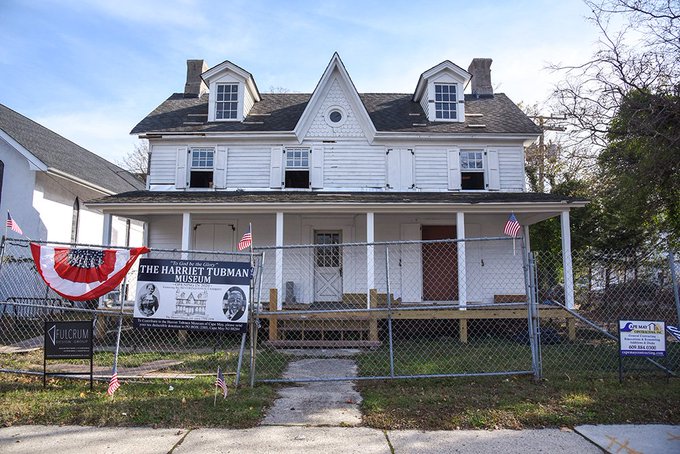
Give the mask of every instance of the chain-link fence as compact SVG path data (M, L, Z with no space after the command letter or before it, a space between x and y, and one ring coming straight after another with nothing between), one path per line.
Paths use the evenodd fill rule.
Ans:
M498 238L342 244L330 233L316 237L320 244L257 249L254 257L255 273L252 326L256 334L244 350L242 381L289 381L478 375L523 374L568 377L578 374L589 376L612 376L618 369L618 319L665 321L667 325L678 325L677 285L680 263L665 251L637 255L633 252L573 254L574 292L565 292L562 254L526 253L520 239ZM0 272L0 370L42 374L44 321L93 320L95 375L106 379L110 376L117 337L120 330L119 376L123 377L160 378L214 374L218 363L234 374L244 339L240 334L134 328L132 313L137 271L133 268L120 288L97 301L69 302L48 288L35 270L27 241L10 239L4 242ZM668 335L666 357L657 359L625 358L625 370L680 371L680 342ZM249 262L249 253L152 250L147 258ZM348 358L357 370L326 371L320 376L294 364L325 357ZM52 365L57 370L84 370L75 359ZM256 366L251 377L251 359Z
M122 285L100 299L81 302L70 301L60 296L47 286L38 273L33 263L28 240L8 239L4 242L0 274L0 370L42 374L43 363L44 321L93 320L94 372L97 377L108 380L111 375L118 336L120 330L120 345L117 365L120 378L167 378L207 374L214 375L219 363L227 373L235 374L237 368L238 358L244 339L242 335L209 331L192 331L153 329L137 329L133 327L133 308L136 290L138 262L128 273ZM153 249L144 257L157 259L212 261L250 262L250 255L246 253L165 250ZM76 359L48 363L48 371L82 371L84 362ZM254 254L255 290L261 274L262 254ZM245 348L242 375L247 378L250 364L250 350ZM88 245L63 245L67 247L92 247Z
M668 251L654 251L642 253L635 250L583 252L573 254L573 272L574 280L573 303L565 292L562 255L535 251L539 308L573 305L574 323L570 332L564 325L542 316L540 325L543 366L545 376L566 377L581 373L591 377L610 376L619 369L619 320L663 321L667 325L678 326L678 316L680 309L677 294L678 263ZM662 374L680 373L680 342L669 333L666 337L666 356L659 358L626 357L622 359L624 371L642 370L646 372L657 371Z
M271 284L267 303L259 314L261 328L258 333L256 377L260 381L306 381L374 378L514 374L536 374L525 275L526 266L521 241L514 244L511 238L484 238L485 239L414 241L362 244L338 244L331 241L320 244L267 249L267 256L279 257L265 267L263 281ZM310 360L324 357L349 358L356 362L357 369L319 372L313 368L297 367L292 363L309 364ZM282 354L291 364L284 376L280 376Z

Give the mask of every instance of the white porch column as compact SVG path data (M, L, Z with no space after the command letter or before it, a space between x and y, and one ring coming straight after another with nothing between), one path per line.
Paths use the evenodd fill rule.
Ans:
M276 212L276 233L275 244L277 248L276 250L275 263L275 283L278 295L277 302L277 310L281 310L284 297L283 289L283 251L282 247L284 242L284 219L283 212Z
M181 248L183 251L191 250L191 212L182 212L182 225ZM188 253L184 252L181 254L181 258L184 260L188 259Z
M110 246L112 237L112 214L106 213L105 212L103 221L103 225L102 246Z
M564 276L565 305L570 309L574 309L574 294L573 273L572 262L571 245L570 222L569 210L564 210L561 215L561 227L562 249L562 253Z
M457 244L457 252L458 282L458 296L459 304L463 309L466 305L467 299L466 259L465 246L465 241L459 241ZM461 240L465 238L465 227L464 212L456 212L456 219L457 239Z
M375 277L374 246L367 246L367 308L370 308L370 290L375 288ZM367 243L374 243L375 241L374 212L366 212L366 239Z

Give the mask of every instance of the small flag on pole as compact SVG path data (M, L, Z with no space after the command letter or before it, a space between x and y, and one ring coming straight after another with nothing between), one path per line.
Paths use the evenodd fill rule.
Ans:
M242 238L238 244L238 250L241 251L246 248L251 247L252 243L252 235L249 227L249 230L245 233L244 234Z
M218 366L217 374L217 378L215 383L215 387L218 387L222 389L223 393L223 398L227 398L228 391L221 368Z
M108 388L107 393L109 396L113 396L115 392L120 386L120 382L119 382L116 368L114 368L112 377L111 377Z
M21 235L23 235L23 231L22 230L16 221L13 219L8 210L7 216L6 227L17 233Z
M504 234L509 236L516 237L521 229L521 226L514 214L512 212L504 227Z

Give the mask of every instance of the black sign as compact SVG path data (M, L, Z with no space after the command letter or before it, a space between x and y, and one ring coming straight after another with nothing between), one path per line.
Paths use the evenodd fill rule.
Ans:
M45 322L44 354L46 359L92 359L93 321L49 321Z

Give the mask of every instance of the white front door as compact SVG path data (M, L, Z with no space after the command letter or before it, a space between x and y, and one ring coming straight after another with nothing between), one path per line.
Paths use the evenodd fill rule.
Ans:
M315 302L338 302L342 301L342 256L341 247L337 245L341 244L341 233L338 231L315 231L314 238L314 243L322 246L315 248L314 274L314 298Z
M195 224L194 229L194 240L193 249L207 251L233 251L233 241L234 233L233 224L208 222Z

